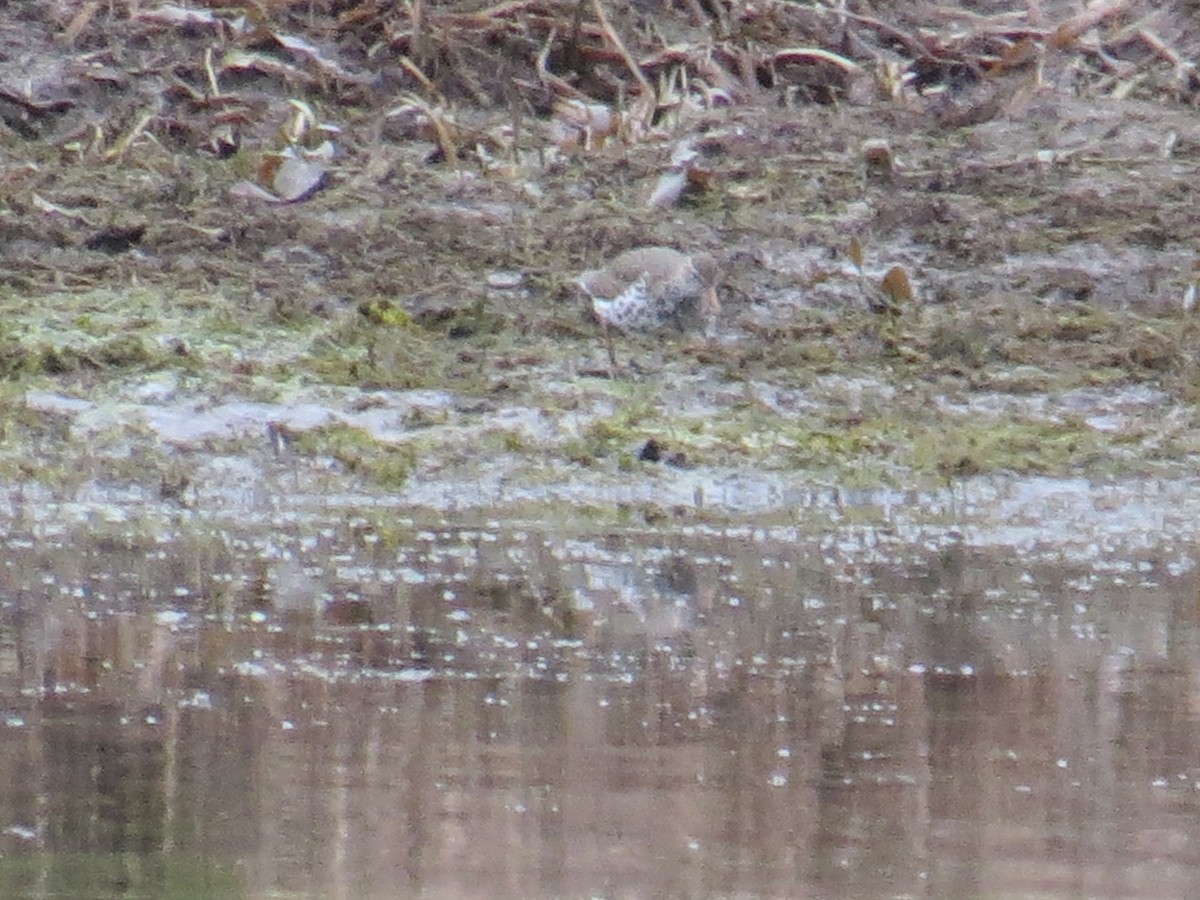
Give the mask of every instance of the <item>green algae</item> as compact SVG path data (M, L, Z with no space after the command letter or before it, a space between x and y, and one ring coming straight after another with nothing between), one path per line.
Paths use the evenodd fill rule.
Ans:
M344 424L330 424L301 432L292 439L292 448L302 455L331 458L344 467L347 472L364 478L385 489L397 490L405 485L416 467L420 452L413 443L391 444L377 440L363 429Z

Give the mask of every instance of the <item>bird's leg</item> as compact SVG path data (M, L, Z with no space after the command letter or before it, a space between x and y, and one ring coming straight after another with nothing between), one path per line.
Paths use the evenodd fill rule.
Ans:
M677 331L682 335L686 330L686 324L684 318L684 311L682 306L677 306L670 312L670 317Z
M701 311L705 326L705 338L710 340L716 337L718 320L721 310L720 301L715 286L710 286L703 293L701 299Z
M611 326L607 322L603 322L602 325L606 347L610 362L610 376L615 374L618 368L618 364L616 358Z

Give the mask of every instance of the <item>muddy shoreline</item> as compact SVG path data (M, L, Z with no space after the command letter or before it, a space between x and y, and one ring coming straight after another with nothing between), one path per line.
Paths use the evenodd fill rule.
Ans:
M974 122L946 115L945 100L922 93L805 104L790 92L760 89L728 102L684 103L645 137L565 150L552 139L557 121L525 120L502 160L492 151L440 161L446 135L411 126L412 110L378 118L377 98L336 106L313 85L306 97L317 119L337 128L340 154L314 195L290 204L263 203L235 191L246 164L137 134L118 156L65 151L47 132L5 144L10 205L3 224L0 367L9 379L0 399L8 423L0 455L0 482L66 503L109 493L184 511L226 507L232 494L268 508L296 497L348 498L439 511L519 508L554 520L565 506L660 526L707 516L786 517L796 495L842 490L885 499L908 490L953 497L965 484L1058 482L1100 502L1112 485L1189 484L1200 444L1198 330L1192 311L1198 231L1192 191L1200 128L1187 104L1069 92L1063 70L1001 69L1001 77L955 88L948 97L981 113ZM571 279L622 249L650 242L715 253L722 267L720 336L707 345L673 332L622 339L626 371L611 379L597 325ZM695 149L704 187L667 206L647 205L683 145ZM297 105L265 75L261 127L297 121ZM911 278L914 298L881 312L875 296L881 277L898 266ZM500 129L510 114L447 104L443 124ZM52 95L53 75L70 82L71 48L60 47L33 83ZM50 51L54 23L32 21L5 39ZM117 18L96 21L112 53L127 52ZM673 465L638 460L648 440L663 447ZM888 146L886 167L863 147ZM96 101L81 93L67 118Z

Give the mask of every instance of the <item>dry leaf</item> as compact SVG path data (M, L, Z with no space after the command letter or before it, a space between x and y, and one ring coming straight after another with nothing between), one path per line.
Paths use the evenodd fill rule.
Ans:
M1055 30L1050 40L1051 45L1059 49L1068 47L1087 31L1109 18L1123 13L1130 4L1128 0L1110 0L1110 2L1096 4L1083 12L1061 23Z
M85 214L81 211L73 210L51 202L45 199L36 193L33 193L31 198L34 208L44 213L58 215L87 224L90 224Z
M253 71L294 82L313 83L314 78L300 68L283 62L267 54L232 49L221 58L220 67L222 71L234 70L245 71Z
M904 303L911 303L915 297L908 274L904 268L898 265L892 267L882 279L880 287L891 303L898 306Z
M278 204L299 202L308 199L325 185L327 171L324 166L294 156L289 153L269 153L261 158L255 176L256 183L241 180L230 189L230 195L239 199Z
M864 259L864 250L861 242L857 236L852 236L847 249L847 255L856 268L861 272L863 267Z
M652 129L655 115L658 109L658 100L653 90L647 90L637 96L630 104L623 121L622 136L626 141L639 142L645 139Z
M236 199L275 204L281 204L285 201L264 188L247 180L240 180L229 188L229 196Z
M862 67L849 58L818 47L797 47L778 50L772 57L774 64L778 65L791 62L809 63L819 61L833 64L844 71L853 73L862 71Z
M588 150L604 145L619 130L620 118L608 105L597 103L587 103L574 99L559 99L553 103L551 131L552 139L561 149L576 148Z
M307 199L323 187L327 174L324 167L305 160L288 156L282 159L276 168L269 185L276 195L285 202L296 202Z
M647 202L648 206L660 208L669 208L678 204L688 186L688 172L678 169L672 169L663 174L659 179Z
M889 142L885 139L877 139L865 140L862 145L862 151L868 176L878 177L888 181L894 173L894 159Z
M100 5L99 0L88 0L81 7L63 32L62 37L63 42L72 46L91 22Z
M177 28L184 27L211 26L220 28L227 24L210 10L202 9L190 9L174 5L166 5L152 9L139 10L132 16L136 21L164 25Z
M714 170L696 165L688 166L686 170L688 189L698 193L702 193L712 189L716 176Z
M342 67L339 63L324 56L319 49L304 39L293 35L273 34L274 39L285 49L297 56L309 60L317 66L323 73L344 81L362 81L362 76L354 75Z

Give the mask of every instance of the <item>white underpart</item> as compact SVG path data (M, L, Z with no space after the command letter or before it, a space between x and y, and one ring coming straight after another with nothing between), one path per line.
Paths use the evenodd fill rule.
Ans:
M597 316L607 324L619 328L625 328L635 323L639 318L647 315L651 306L646 288L646 278L643 276L611 300L606 300L593 296L593 308Z

